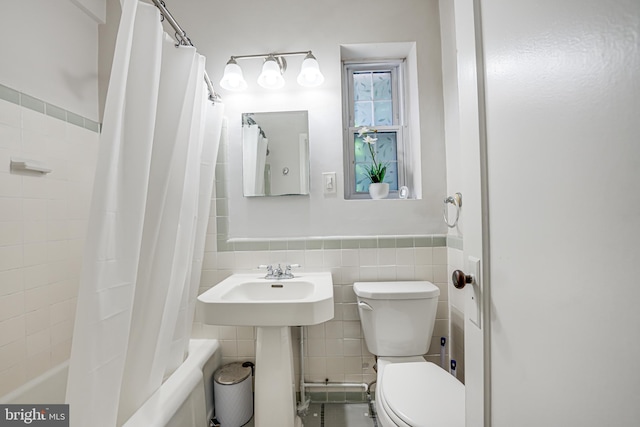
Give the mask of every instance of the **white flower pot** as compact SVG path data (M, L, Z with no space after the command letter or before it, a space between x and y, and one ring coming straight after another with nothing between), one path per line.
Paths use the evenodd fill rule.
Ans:
M383 199L387 197L389 193L389 183L371 183L369 187L369 193L372 199Z

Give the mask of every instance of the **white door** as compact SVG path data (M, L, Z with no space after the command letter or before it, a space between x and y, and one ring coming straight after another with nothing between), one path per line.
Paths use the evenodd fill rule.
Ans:
M477 0L481 8L484 102L474 103L472 52L459 50L460 112L465 173L464 203L465 255L482 253L482 232L489 233L490 259L482 258L491 275L490 323L484 322L481 330L466 323L467 426L481 425L482 418L491 417L485 427L574 426L587 427L640 425L640 322L638 270L640 263L640 47L640 3L636 0L522 0ZM471 0L456 0L456 23L459 48L467 49L465 33L471 32ZM486 147L488 210L489 225L483 224L478 185L482 185L478 146ZM473 140L484 132L474 127L473 105L486 105L486 145ZM481 331L490 328L490 371L487 367ZM480 392L487 386L490 378L490 411L482 412Z
M466 293L465 320L465 359L466 427L482 427L491 425L484 419L489 417L489 405L490 393L487 389L489 385L488 375L488 345L485 345L485 333L488 326L487 311L483 302L488 300L489 292L486 267L487 257L483 244L486 227L482 220L486 217L483 187L485 171L482 158L483 132L483 119L482 68L477 61L481 56L476 47L477 34L479 30L476 25L474 13L474 0L456 0L454 12L455 16L455 34L457 50L460 138L462 174L462 192L463 196L462 209L464 224L464 273L475 277L473 283L466 285L462 291Z

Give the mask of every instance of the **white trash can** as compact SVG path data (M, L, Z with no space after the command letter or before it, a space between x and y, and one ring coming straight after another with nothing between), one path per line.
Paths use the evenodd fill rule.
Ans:
M241 362L235 362L223 366L214 372L214 398L216 418L222 427L241 427L250 421L253 415L253 402L251 369L249 366L243 367Z

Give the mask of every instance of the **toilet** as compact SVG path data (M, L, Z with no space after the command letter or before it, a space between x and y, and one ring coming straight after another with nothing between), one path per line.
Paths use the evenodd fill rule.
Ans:
M437 365L426 361L423 356L428 351L434 326L439 293L439 288L427 281L391 281L387 282L356 282L353 286L356 296L365 340L368 350L377 357L377 377L375 405L379 426L384 427L465 427L465 396L464 385L446 371Z

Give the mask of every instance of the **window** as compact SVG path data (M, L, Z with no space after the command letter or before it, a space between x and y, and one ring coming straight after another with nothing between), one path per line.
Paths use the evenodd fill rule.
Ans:
M375 129L377 141L375 145L376 160L388 166L384 181L390 185L390 197L397 197L398 189L405 184L405 172L403 159L405 145L403 135L403 60L360 62L345 62L343 75L345 92L344 94L346 131L345 136L345 198L349 199L368 198L368 189L370 182L365 170L373 162L367 145L358 134L359 129L364 126Z

